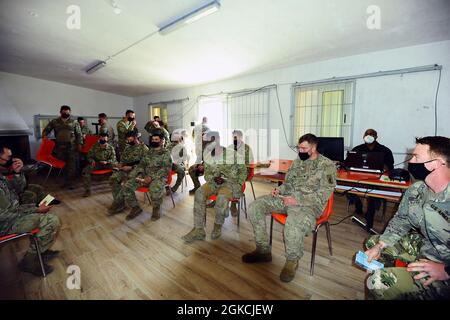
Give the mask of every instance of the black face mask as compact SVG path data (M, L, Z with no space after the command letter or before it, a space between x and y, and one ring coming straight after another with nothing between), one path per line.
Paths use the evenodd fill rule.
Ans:
M99 140L99 143L102 145L106 144L106 140Z
M128 121L130 122L134 121L135 118L131 117L128 117Z
M234 149L237 150L237 147L238 143L237 139L234 139L233 144L234 142Z
M130 141L126 143L129 144L127 145L133 146L137 143L134 141Z
M13 162L12 158L10 159L6 162L7 163L0 165L6 168L8 168L12 166Z
M150 147L152 148L156 148L160 147L160 143L159 142L155 142L153 141L151 142L150 143Z
M62 113L61 116L63 119L66 119L70 117L70 114L68 113Z
M409 163L408 166L408 170L411 174L416 180L425 180L425 178L433 171L429 171L425 166L426 161L425 163Z
M306 152L299 152L298 154L300 159L304 161L308 159L309 159L310 155Z

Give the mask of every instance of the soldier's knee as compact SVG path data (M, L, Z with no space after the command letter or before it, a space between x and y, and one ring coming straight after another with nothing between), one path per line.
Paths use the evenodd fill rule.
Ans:
M53 229L57 229L61 226L60 219L54 214L49 213L42 216L41 223L42 225L51 227Z

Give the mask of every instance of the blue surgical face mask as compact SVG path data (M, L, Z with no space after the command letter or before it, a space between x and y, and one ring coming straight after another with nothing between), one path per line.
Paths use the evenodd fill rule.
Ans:
M106 140L101 139L100 141L99 139L99 143L102 145L106 144Z

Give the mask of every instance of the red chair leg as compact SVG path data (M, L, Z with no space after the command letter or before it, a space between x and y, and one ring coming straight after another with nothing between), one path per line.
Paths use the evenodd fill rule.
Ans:
M329 250L331 257L332 255L332 244L331 240L330 225L328 221L326 221L325 224L327 237Z
M256 200L256 198L253 184L251 180L250 181L250 182L252 190L253 196L254 196L254 200Z
M310 273L311 277L314 273L315 256L316 250L317 239L318 231L318 227L316 227L316 228L313 232L313 239L311 257Z
M269 241L270 245L272 245L272 241L273 227L273 219L274 221L273 217L271 217L270 228L270 236Z
M52 170L53 166L50 165L50 167L47 175L45 180L44 181L43 185L45 185L49 177Z

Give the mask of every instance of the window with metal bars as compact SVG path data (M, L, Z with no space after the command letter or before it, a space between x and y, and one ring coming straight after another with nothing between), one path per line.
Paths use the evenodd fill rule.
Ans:
M312 133L319 137L344 137L344 143L346 147L350 147L353 125L352 121L354 106L354 81L349 81L307 86L293 86L294 100L292 140L294 146L299 137L307 133Z

